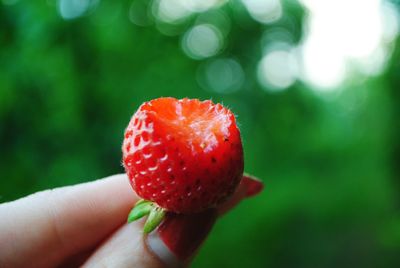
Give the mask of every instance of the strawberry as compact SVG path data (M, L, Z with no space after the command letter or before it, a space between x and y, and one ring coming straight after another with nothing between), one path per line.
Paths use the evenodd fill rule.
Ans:
M234 115L231 111L220 104L215 104L211 101L201 101L197 99L178 99L167 97L152 100L141 105L138 110L133 116L126 130L122 149L123 153L123 164L132 186L135 191L143 200L139 201L129 215L128 221L132 221L149 214L149 216L144 228L144 232L150 232L160 223L166 211L185 214L199 212L217 206L227 199L235 190L243 176L243 152L240 134Z

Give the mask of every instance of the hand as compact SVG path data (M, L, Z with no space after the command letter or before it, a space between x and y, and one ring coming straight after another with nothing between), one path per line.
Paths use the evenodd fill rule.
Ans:
M219 208L192 215L177 215L169 214L160 226L148 236L143 236L142 230L143 220L127 224L126 219L129 212L139 198L135 195L130 186L126 175L121 174L92 182L39 192L18 200L0 205L0 267L75 267L79 266L88 267L183 267L188 265L195 252L206 237L217 217L233 207L244 198L258 193L262 188L262 183L245 176L233 197Z

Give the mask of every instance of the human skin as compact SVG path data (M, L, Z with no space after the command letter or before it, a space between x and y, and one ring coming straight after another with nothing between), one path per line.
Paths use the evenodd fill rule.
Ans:
M143 220L127 224L125 219L135 203L139 199L132 190L125 174L119 174L91 182L39 192L12 202L0 204L0 267L141 267L145 268L172 267L185 267L190 263L215 221L220 215L233 208L244 198L259 193L263 184L246 177L230 200L217 209L204 212L193 216L168 214L163 224L149 236L144 236L142 230ZM174 237L180 237L179 241Z

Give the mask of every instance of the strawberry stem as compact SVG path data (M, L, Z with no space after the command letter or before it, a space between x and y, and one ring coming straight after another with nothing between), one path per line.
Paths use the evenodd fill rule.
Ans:
M165 210L152 202L142 199L136 203L134 207L131 211L128 216L128 223L135 221L143 217L148 215L148 217L146 221L143 229L144 233L149 233L155 229L161 222L163 219L165 215Z
M142 199L137 202L134 207L131 211L128 216L128 223L132 222L141 218L149 214L151 211L153 207L153 203Z
M149 233L155 229L161 222L163 219L165 215L165 210L157 206L153 206L153 207L151 210L147 220L145 224L143 229L144 233Z

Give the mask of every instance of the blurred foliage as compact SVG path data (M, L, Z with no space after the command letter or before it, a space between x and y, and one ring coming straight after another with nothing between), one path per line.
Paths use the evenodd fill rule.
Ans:
M400 127L400 45L398 41L387 71L379 76L352 83L350 89L345 86L328 97L317 94L299 81L283 92L267 92L257 84L255 65L261 56L260 37L267 27L279 27L291 32L296 43L301 39L303 10L297 2L286 1L283 9L286 17L271 25L262 25L245 16L238 21L237 12L243 12L237 2L222 7L233 20L223 55L233 56L242 64L246 79L240 90L225 94L204 90L196 81L198 67L202 62L188 58L179 46L180 35L168 36L160 33L154 26L140 27L131 23L128 17L131 1L114 1L106 0L84 16L71 20L63 20L57 12L56 1L19 1L12 5L0 5L0 202L6 202L39 190L91 180L124 171L120 166L122 133L132 114L143 101L162 96L200 98L223 102L237 114L243 136L247 171L263 178L266 188L263 194L240 205L236 210L220 220L193 266L204 267L397 267L400 262L400 197L399 193ZM191 17L182 27L188 27Z

